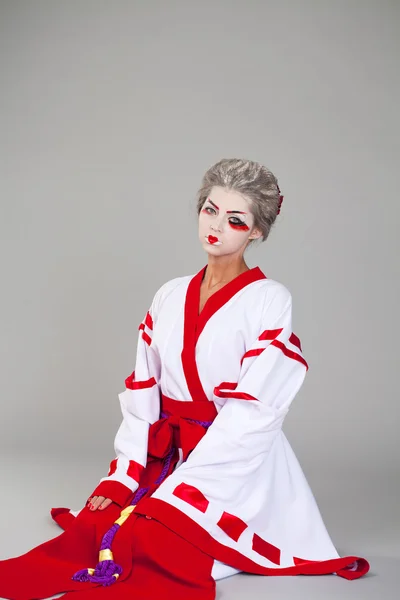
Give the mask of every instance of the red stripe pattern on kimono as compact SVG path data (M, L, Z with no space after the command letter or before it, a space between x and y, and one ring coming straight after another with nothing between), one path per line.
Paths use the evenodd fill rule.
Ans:
M137 330L142 331L142 338L150 347L152 340L153 324L153 320L151 315L149 311L148 310L143 321L139 326Z
M282 342L278 339L284 328L277 328L279 329L265 330L258 336L258 347L249 349L241 358L241 365L245 359L253 358L260 355L270 344L280 349L287 357L300 362L308 369L308 365L302 355L302 351L300 339L292 331L286 344Z

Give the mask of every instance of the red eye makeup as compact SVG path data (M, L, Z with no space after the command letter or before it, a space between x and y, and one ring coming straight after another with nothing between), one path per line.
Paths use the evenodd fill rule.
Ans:
M233 223L229 221L229 225L234 229L244 231L249 231L249 227L244 223Z
M250 227L246 223L240 219L236 217L232 216L233 217L228 217L228 222L231 228L236 230L245 231L249 231ZM208 205L201 209L201 212L207 215L217 215L216 210L219 210L219 207L209 199L207 199ZM246 215L247 213L243 211L231 210L226 212L227 215L233 215L237 214L242 215Z
M216 212L211 206L207 206L200 211L203 213L209 215L215 215L216 213Z

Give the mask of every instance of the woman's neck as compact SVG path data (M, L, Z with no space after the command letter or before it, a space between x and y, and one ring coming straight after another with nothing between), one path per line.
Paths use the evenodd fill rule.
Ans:
M209 256L208 264L206 270L203 281L203 285L206 289L210 289L220 284L225 284L234 279L239 275L249 269L242 256L239 260L237 258L233 259L231 258L223 260L219 257Z

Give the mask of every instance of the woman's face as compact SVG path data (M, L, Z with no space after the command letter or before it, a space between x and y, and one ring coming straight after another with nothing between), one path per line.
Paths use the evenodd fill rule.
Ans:
M250 210L250 202L236 192L214 186L201 209L199 216L199 239L206 252L215 256L242 254L250 240L258 238L262 235L261 231L254 227L254 218Z

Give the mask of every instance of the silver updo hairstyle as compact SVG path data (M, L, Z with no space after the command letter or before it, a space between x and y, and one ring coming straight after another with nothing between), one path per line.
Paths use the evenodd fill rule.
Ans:
M238 193L245 197L250 203L251 211L254 217L254 224L262 233L261 241L266 240L280 210L282 199L277 179L271 171L259 163L242 159L222 159L207 170L203 178L200 190L197 195L197 214L199 214L213 187L218 186Z

